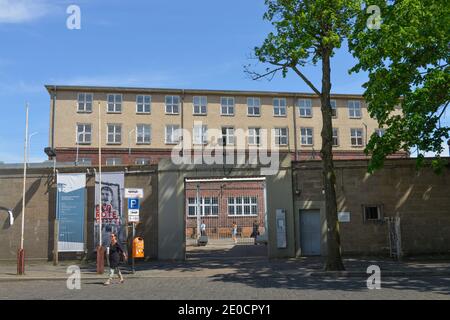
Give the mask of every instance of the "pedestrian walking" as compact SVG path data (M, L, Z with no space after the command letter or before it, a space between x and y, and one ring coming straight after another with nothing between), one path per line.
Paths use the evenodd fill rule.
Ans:
M232 227L232 238L235 244L236 242L237 244L237 226L236 222L233 222Z
M206 236L206 225L204 221L202 221L202 224L200 226L201 236Z
M119 282L121 283L125 282L119 267L121 256L125 262L127 259L127 255L120 244L117 240L117 237L115 233L111 233L110 237L111 241L109 248L109 256L110 268L110 272L108 280L103 285L110 285L113 279L115 271L119 278Z
M259 230L259 224L257 220L256 219L253 223L253 227L251 237L254 238L254 242L255 246L257 244L256 240L257 236L259 236L260 235Z

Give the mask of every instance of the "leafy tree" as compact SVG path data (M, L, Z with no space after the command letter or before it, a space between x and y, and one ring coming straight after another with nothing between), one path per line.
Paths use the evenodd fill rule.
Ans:
M330 59L350 33L356 13L361 9L360 1L339 0L264 0L268 8L263 19L270 21L276 31L269 33L262 46L255 48L255 54L260 62L273 65L262 74L251 70L250 66L246 66L246 71L255 79L274 76L279 70L285 77L288 71L292 71L300 77L320 98L323 123L321 134L322 140L321 155L323 166L322 172L325 195L327 230L327 241L328 251L325 270L344 270L341 255L340 240L335 187L335 177L332 150L332 120L330 99L331 85L331 70ZM322 68L322 85L320 90L309 80L302 70L306 63L320 64Z
M381 24L379 29L366 28L367 16L365 10L359 13L349 44L350 50L359 61L351 71L358 72L362 70L369 72L369 80L364 84L365 90L364 97L369 104L368 108L370 115L378 120L380 127L387 128L383 136L372 135L365 151L372 155L369 167L369 172L382 167L386 156L402 150L407 152L413 148L426 152L431 151L439 155L443 152L442 139L449 139L449 126L442 126L440 121L448 106L450 93L449 87L450 81L449 51L450 41L450 7L447 0L405 0L389 1L371 0L370 5L379 5L381 16ZM442 168L443 162L439 157L431 163L437 171ZM419 155L417 163L419 167L423 162L423 155ZM401 107L401 113L394 112L396 105Z

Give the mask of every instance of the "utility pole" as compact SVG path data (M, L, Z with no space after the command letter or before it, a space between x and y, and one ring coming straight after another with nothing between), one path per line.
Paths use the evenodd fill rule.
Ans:
M26 195L26 185L27 163L27 155L28 133L28 123L29 107L27 102L26 107L26 125L25 129L24 150L24 169L23 178L22 211L21 232L21 236L20 247L18 251L17 262L17 275L23 275L25 271L24 264L24 258L25 254L24 249L24 227L25 217Z

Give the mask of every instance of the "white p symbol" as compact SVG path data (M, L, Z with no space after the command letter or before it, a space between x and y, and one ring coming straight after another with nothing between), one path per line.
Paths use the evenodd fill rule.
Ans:
M67 8L66 13L71 15L66 19L66 25L69 30L77 29L81 29L81 10L79 6L75 5L71 5Z
M381 289L381 274L380 267L376 265L370 265L367 269L366 273L368 274L372 274L367 280L367 285L368 289L372 290L373 289Z
M67 287L70 291L75 289L80 290L81 288L81 274L80 269L77 265L72 265L67 268L66 274L70 274L66 282Z

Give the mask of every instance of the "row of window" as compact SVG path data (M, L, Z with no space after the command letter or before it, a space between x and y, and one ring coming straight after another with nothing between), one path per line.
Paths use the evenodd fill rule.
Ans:
M121 113L123 99L121 94L107 94L107 113ZM136 95L136 113L151 114L151 102L152 100L150 95ZM78 112L92 112L93 97L93 93L78 93ZM179 114L180 110L180 96L165 96L165 114ZM192 102L194 115L207 115L207 96L194 96ZM298 112L300 117L313 117L312 99L298 99L297 104ZM250 96L247 100L247 116L261 116L261 103L260 98ZM232 97L221 97L221 115L229 116L233 116L235 112L235 99ZM287 115L287 102L286 98L273 98L273 115L283 117ZM361 118L361 102L357 100L348 100L348 110L350 118ZM337 117L337 111L336 100L331 100L332 117Z
M258 214L258 208L257 197L243 196L245 197L228 197L227 203L229 216L252 216ZM193 217L198 215L198 210L200 207L201 216L218 216L219 210L218 197L200 197L200 205L197 204L197 198L191 197L188 200L188 215Z
M122 159L118 157L114 157L112 158L106 158L106 162L105 160L107 166L111 166L122 165ZM89 158L80 157L77 162L76 160L76 165L92 165L92 160ZM136 158L134 162L137 165L149 165L151 162L150 158Z
M151 144L151 124L138 124L135 130L136 144ZM120 124L107 124L107 144L122 144L122 128ZM79 144L90 144L92 140L92 128L91 124L77 124L77 138L76 142ZM180 140L180 129L179 125L167 125L165 128L165 144L177 144ZM206 125L201 125L193 127L193 144L208 144L208 129ZM235 145L236 139L234 127L222 127L222 134L218 144L223 145ZM288 145L288 128L274 128L273 131L275 145ZM247 143L250 145L260 145L261 141L261 128L251 126L248 130ZM313 128L307 127L300 127L300 137L302 145L314 145ZM351 146L363 146L363 128L350 128ZM333 146L339 146L339 130L333 127ZM376 129L376 133L380 136L384 135L384 130L380 129Z

